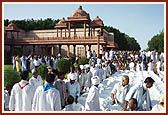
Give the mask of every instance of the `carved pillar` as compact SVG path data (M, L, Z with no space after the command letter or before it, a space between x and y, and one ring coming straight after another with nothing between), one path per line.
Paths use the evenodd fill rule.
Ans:
M61 30L61 40L62 38L62 28Z
M45 45L45 55L48 56L48 45Z
M67 45L67 55L69 58L70 54L70 45Z
M74 48L73 51L74 56L76 56L76 45L73 45Z
M74 39L76 36L76 24L74 24Z
M86 45L84 45L84 56L86 56Z
M57 29L57 39L58 37L58 27Z
M61 46L63 45L59 45L59 52L61 55Z
M54 55L55 47L53 45L51 48L51 55L55 56Z
M95 38L95 28L93 28L93 35Z
M97 37L97 57L99 57L100 46L99 42L100 36L99 34Z
M91 45L88 45L89 49L90 52L91 50Z
M14 46L12 45L10 45L10 57L13 56L13 52Z
M84 22L84 40L86 37L86 22Z
M65 39L66 37L66 28L65 30Z
M68 25L69 37L69 39L71 35L69 34L71 34L70 30L71 32L70 28L71 30L70 26L70 22L69 21Z
M33 55L35 55L35 45L33 45Z

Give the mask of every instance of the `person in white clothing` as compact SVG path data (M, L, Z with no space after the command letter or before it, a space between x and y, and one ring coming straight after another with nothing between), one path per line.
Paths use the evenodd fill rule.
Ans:
M95 60L96 57L96 53L95 50L93 50L92 56Z
M12 111L30 111L32 110L32 106L34 94L35 90L33 86L29 84L28 79L28 72L26 71L24 71L20 74L21 80L20 82L15 84L12 89L9 103L9 110Z
M128 111L142 111L137 107L138 103L137 100L135 98L131 98L129 101L128 105L129 105Z
M154 71L154 67L153 60L151 60L147 65L148 67L148 71Z
M33 76L30 78L29 83L36 89L40 86L44 85L43 84L43 83L42 79L40 75L38 75L38 71L35 69L33 69L32 72Z
M36 90L33 101L32 108L33 111L61 111L61 105L60 94L58 90L53 86L53 84L55 80L55 76L52 74L48 74L46 77L46 83L42 85L44 86L39 86Z
M87 58L90 59L91 57L91 53L89 49L87 52Z
M136 71L142 71L141 66L141 62L139 60L138 63L136 65Z
M160 96L159 99L159 104L156 104L154 107L153 105L152 111L165 111L166 110L164 106L164 96Z
M93 84L90 89L88 95L86 99L85 106L85 111L100 111L101 110L100 107L99 97L98 86L100 83L99 77L98 76L94 76L93 78L92 76L92 84Z
M41 62L40 64L40 61L39 61L37 56L35 56L33 61L33 65L34 65L36 69L39 65L40 67Z
M117 103L117 104L121 105L122 108L124 106L125 98L125 97L128 92L130 88L129 81L129 77L127 75L123 75L122 80L122 82L116 84L113 89L111 95L113 103L113 104Z
M162 64L160 59L159 59L156 64L157 64L157 72L158 74L161 70L161 68Z
M133 60L131 60L131 63L129 65L130 71L134 71L134 67L135 65Z
M63 110L64 111L74 111L73 106L74 99L73 96L69 95L67 99L67 103L68 103Z
M103 80L107 78L107 66L106 68L105 63L102 63L102 68L104 71L104 73L102 77Z
M76 103L78 102L78 98L80 95L80 86L78 82L75 80L77 79L75 74L71 74L70 77L70 81L66 82L66 87L68 96L71 95L72 95Z
M6 86L6 87L4 91L4 109L5 111L9 111L9 103L11 92L13 85L8 83Z
M86 69L86 77L85 88L87 92L89 90L91 86L91 79L93 76L90 70L90 68L89 64L87 64L85 65Z
M131 88L130 89L125 98L125 103L123 109L124 110L128 109L127 108L128 101L132 98L133 98L137 99L138 105L137 107L142 110L145 110L150 111L152 109L150 96L149 93L148 88L151 88L152 87L154 82L155 82L151 77L147 77L144 82L144 84L140 84L137 86L135 86ZM146 107L144 107L144 103L146 100Z

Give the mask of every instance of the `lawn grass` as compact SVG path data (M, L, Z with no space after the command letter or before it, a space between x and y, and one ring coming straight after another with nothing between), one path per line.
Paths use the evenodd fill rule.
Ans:
M18 72L15 70L13 70L13 66L11 65L4 65L4 87L6 87L7 83L13 84L19 82L20 80L20 72ZM32 77L32 73L29 73L29 78Z

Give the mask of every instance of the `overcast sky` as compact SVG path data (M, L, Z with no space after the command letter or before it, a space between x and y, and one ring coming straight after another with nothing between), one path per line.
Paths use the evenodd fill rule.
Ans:
M115 4L111 2L112 3L91 3L93 4L77 3L70 4L68 3L64 4L52 3L48 3L38 4L40 3L32 4L4 4L4 19L14 20L29 19L33 18L34 19L40 19L40 18L44 19L49 18L56 19L60 19L64 17L66 18L70 16L75 10L77 10L80 5L82 5L83 9L84 10L88 13L89 13L92 20L97 16L98 16L103 20L105 25L109 26L113 26L113 27L118 29L122 32L130 36L130 37L134 37L140 45L142 50L147 48L147 44L150 39L155 35L162 31L164 28L164 4L161 3L157 4L143 4L145 3L137 4L128 4L122 3L124 4Z

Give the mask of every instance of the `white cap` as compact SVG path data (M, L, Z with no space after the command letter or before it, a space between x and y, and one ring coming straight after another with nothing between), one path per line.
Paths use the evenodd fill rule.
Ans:
M76 75L73 73L69 75L70 80L76 80Z
M37 69L32 69L31 73L32 71L32 75L33 74L38 71L35 70Z
M84 67L87 68L91 66L89 64L85 64Z
M60 52L58 55L59 56L61 56Z
M98 76L95 76L91 78L92 83L93 85L97 85L100 84L100 80Z
M164 102L164 96L160 96L159 99L160 104L162 102Z
M84 65L80 65L80 68L81 70L84 69Z
M102 65L105 65L105 63L102 63Z

